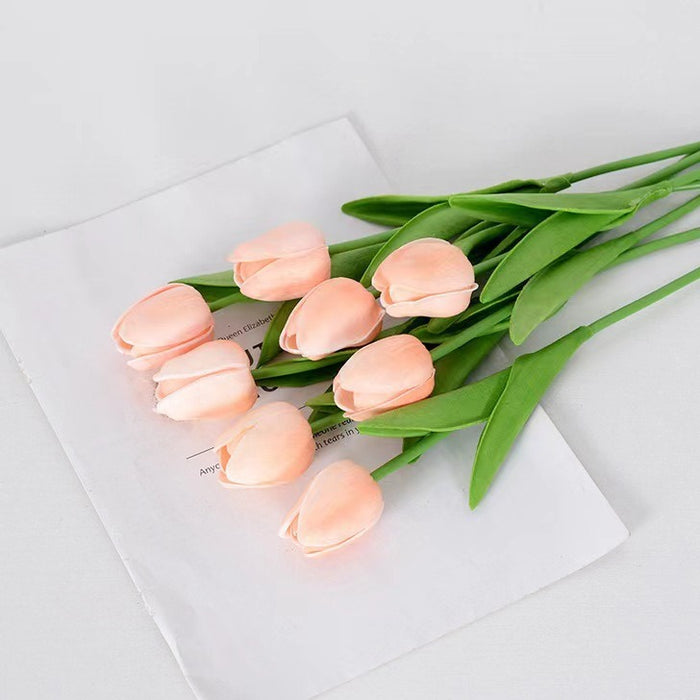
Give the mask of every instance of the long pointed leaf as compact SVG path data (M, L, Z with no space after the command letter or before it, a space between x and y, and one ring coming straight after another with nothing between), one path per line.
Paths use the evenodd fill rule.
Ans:
M577 329L543 349L516 359L509 373L507 382L497 401L480 437L471 479L469 499L470 507L475 508L485 495L497 472L519 434L550 384L580 345L592 336L591 330L584 326Z
M625 235L598 245L556 262L534 275L527 283L516 300L510 323L510 335L513 342L517 345L521 344L538 325L550 317L599 272L612 264L620 255L660 229L697 208L700 203L700 197L696 197L644 226Z
M506 369L482 380L443 394L429 398L415 404L399 408L359 423L358 428L361 433L372 435L415 436L431 432L450 432L487 420L506 384L510 370Z

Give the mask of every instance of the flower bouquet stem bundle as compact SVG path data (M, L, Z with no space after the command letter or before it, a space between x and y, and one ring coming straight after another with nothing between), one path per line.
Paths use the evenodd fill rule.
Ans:
M417 459L441 439L468 426L485 423L472 470L469 503L473 509L481 502L509 451L544 392L578 347L599 331L700 278L700 268L536 352L519 357L508 369L469 384L470 375L506 337L517 346L599 273L637 258L700 238L700 227L648 240L700 206L700 195L688 198L631 232L617 231L644 207L669 195L700 190L700 142L547 178L510 181L477 191L441 196L378 196L346 203L343 212L393 229L329 246L320 230L301 222L282 225L240 245L228 256L233 269L176 280L141 299L120 318L112 334L133 368L155 371L157 412L174 420L229 419L230 427L216 442L221 484L228 488L273 486L297 479L313 462L314 434L353 419L362 434L403 439L402 452L372 472L345 459L324 470L313 479L285 521L281 532L310 556L326 553L355 540L379 519L383 503L378 480ZM255 301L280 302L267 328L256 367L251 370L244 350L231 340L213 340L213 313L232 304ZM672 158L679 159L617 190L588 193L564 192L570 185L596 176ZM280 400L256 407L256 384L265 388L325 385L325 389L307 402L309 416Z

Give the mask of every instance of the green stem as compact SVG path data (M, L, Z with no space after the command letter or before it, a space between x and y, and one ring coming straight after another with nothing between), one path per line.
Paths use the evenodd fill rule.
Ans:
M422 438L400 453L393 458L371 472L371 475L376 482L412 461L420 456L438 442L452 433L446 432L442 433L432 433Z
M310 423L312 431L315 434L325 429L338 425L347 419L346 418L342 411L337 411L318 418Z
M624 159L609 162L566 175L570 183L574 183L597 176L617 171L689 154L700 151L700 142L695 142L672 148L648 153Z
M520 226L516 228L496 245L492 251L485 256L484 261L488 260L495 257L508 250L516 243L530 230L526 227Z
M280 377L298 373L310 371L321 368L343 363L356 351L354 350L345 350L333 354L318 360L308 360L302 357L295 359L272 363L252 370L253 379L257 380L268 379L272 377Z
M663 237L644 244L638 245L626 251L620 255L604 269L609 269L623 263L629 262L645 255L665 249L673 246L700 239L700 227L696 228Z
M501 260L505 258L508 252L504 252L494 257L490 257L477 264L473 266L475 277L483 273L491 270L499 264Z
M620 189L627 190L646 186L656 184L700 162L700 151L698 151L687 155L674 163L649 175L632 182Z
M497 310L492 314L480 320L446 340L433 349L430 353L433 361L440 359L472 339L500 331L502 323L506 323L509 318L513 308L514 304L510 303Z
M244 295L239 291L236 292L208 303L209 309L213 312L234 304L256 301Z
M460 239L454 242L454 245L459 248L467 257L478 246L486 242L501 238L504 234L508 234L513 230L513 226L509 224L496 224L483 229L476 233Z
M396 231L396 228L391 230L382 232L333 244L329 245L329 251L330 255L341 253L373 245L385 243Z
M620 321L692 283L700 279L700 266L693 270L652 292L606 315L587 326L594 334Z

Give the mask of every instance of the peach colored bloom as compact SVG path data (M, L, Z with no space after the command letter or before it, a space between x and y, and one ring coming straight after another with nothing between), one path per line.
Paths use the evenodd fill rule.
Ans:
M301 548L305 556L318 556L335 550L352 542L369 530L380 518L383 508L383 499L380 487L366 469L349 460L342 460L332 464L317 474L306 488L299 500L288 514L279 532L281 537L290 539Z
M457 247L444 240L435 238L423 238L405 244L384 259L373 276L372 285L381 293L380 300L388 315L394 317L424 316L429 317L449 317L462 312L469 306L472 293L479 286L475 284L474 270L466 255Z
M240 487L271 486L291 481L301 475L312 463L315 451L315 444L310 425L297 408L286 402L273 402L252 409L237 419L232 426L215 441L215 449L220 463L219 481L221 485L229 488Z
M153 379L158 383L155 394L157 400L156 411L175 420L224 419L237 416L251 408L257 398L257 389L250 370L250 362L245 352L237 343L227 340L215 340L203 344L184 354L167 361Z
M380 333L384 312L371 293L355 280L339 277L324 281L303 297L291 313L280 336L280 346L283 350L315 361L343 348L363 346L371 341Z
M392 409L416 402L430 395L434 387L434 377L435 371L429 351L418 339L409 335L396 335L379 340L356 352L339 370L333 384L335 404L345 412L345 416L357 421L362 421Z
M282 301L300 298L318 284L330 277L330 255L322 233L310 224L301 222L291 222L272 229L265 233L236 247L227 259L234 263L233 270L234 279L244 295L254 299L266 301Z
M159 368L166 361L184 353L213 338L214 320L210 310L200 293L188 285L175 283L157 289L130 307L117 321L112 331L112 336L120 352L131 357L127 364L137 370L151 370Z

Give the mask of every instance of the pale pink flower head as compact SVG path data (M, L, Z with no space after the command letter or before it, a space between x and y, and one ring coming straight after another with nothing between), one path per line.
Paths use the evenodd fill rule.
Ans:
M310 557L322 555L348 545L372 528L380 518L383 508L383 499L380 487L366 469L349 460L343 460L334 463L319 472L308 485L299 500L288 514L280 530L281 537L290 539L301 548L303 554Z
M394 317L449 317L460 313L468 307L473 293L478 286L475 282L474 269L467 257L458 247L444 240L435 238L423 238L405 244L385 258L377 269L372 279L372 284L380 293L380 300L388 315Z
M303 297L291 313L280 336L280 346L283 350L314 360L320 359L340 349L365 345L373 340L381 330L384 312L371 293L358 282L348 278L337 277L324 281Z
M341 367L334 380L333 387L335 404L344 411L345 416L357 421L365 420L395 408L413 403L425 398L433 392L435 371L429 351L418 339L410 335L395 335L377 341L359 350Z
M215 340L203 344L184 354L167 361L153 378L157 383L155 395L157 400L156 411L175 420L223 419L236 417L251 408L257 398L257 389L250 370L250 362L244 350L235 342L228 340Z
M331 266L329 253L323 234L310 224L302 222L291 222L272 229L265 233L236 247L227 259L233 263L234 280L243 294L253 299L268 301L282 301L300 298L319 283L329 278Z
M130 307L117 321L112 330L112 336L120 352L130 357L127 364L136 370L155 370L168 360L184 353L214 338L214 321L212 313L200 293L189 285L174 283L157 289Z
M315 444L310 424L296 407L286 402L273 402L254 408L241 416L216 440L214 448L217 454L220 466L219 481L222 486L230 488L272 486L289 482L301 475L312 463L315 452Z

